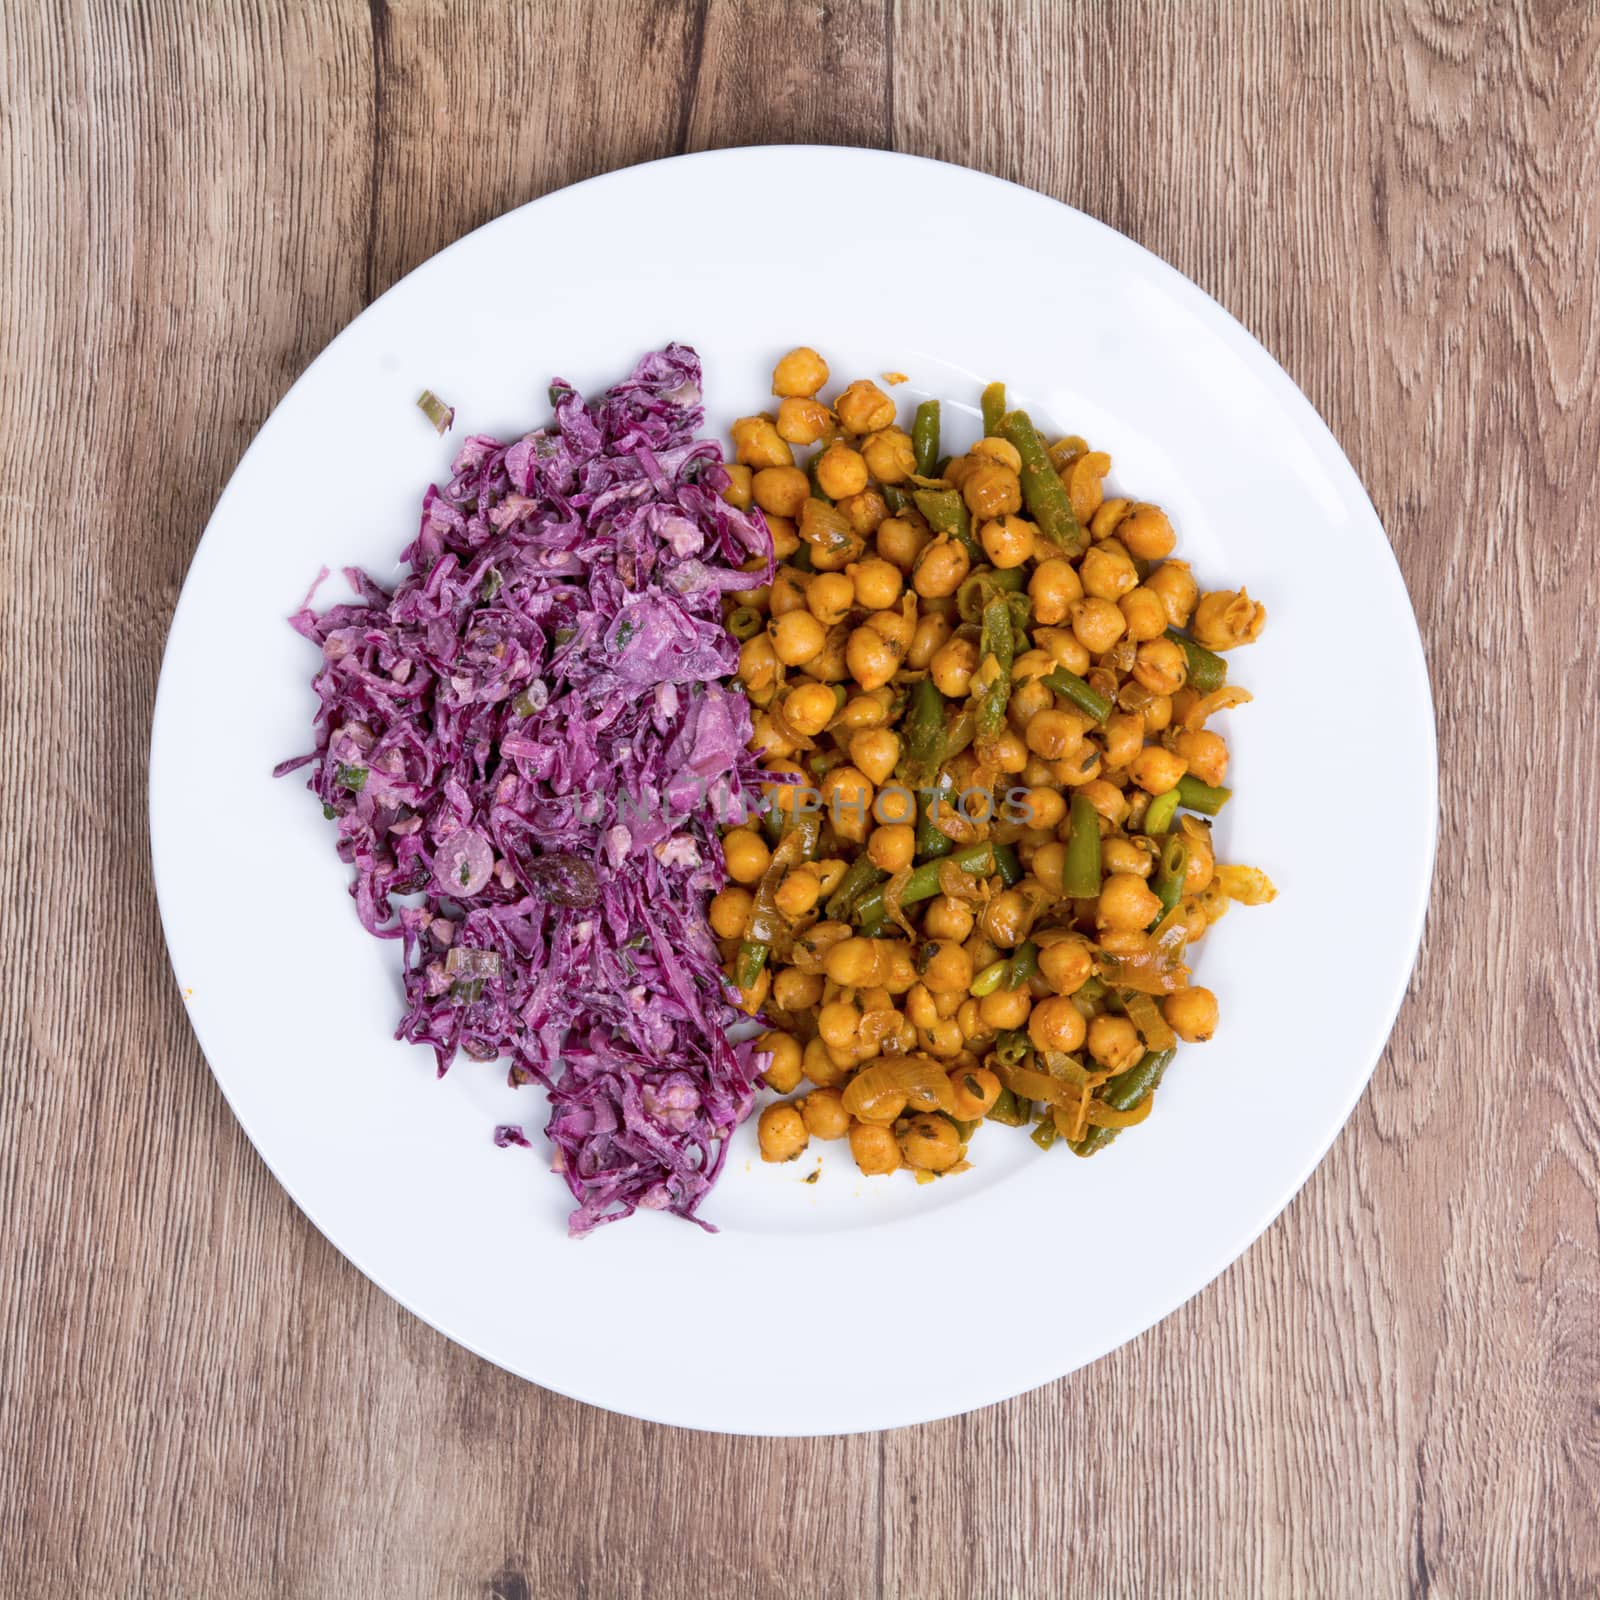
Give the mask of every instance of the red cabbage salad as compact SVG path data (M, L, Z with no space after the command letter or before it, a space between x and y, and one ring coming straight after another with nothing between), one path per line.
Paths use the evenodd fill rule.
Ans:
M458 450L447 485L427 489L405 576L391 592L360 570L346 571L359 600L316 612L308 599L291 624L321 650L314 752L277 769L311 766L309 786L333 821L361 924L376 937L401 940L407 1008L396 1036L434 1047L441 1076L460 1052L476 1063L509 1060L511 1082L548 1088L555 1161L577 1203L568 1225L575 1236L644 1207L692 1218L724 1164L730 1135L752 1107L760 1058L725 1035L740 1016L704 912L725 878L717 825L754 809L759 783L747 700L730 686L739 646L721 622L721 594L770 581L773 549L765 522L719 498L728 481L717 441L703 438L699 357L676 343L642 358L630 377L592 404L559 380L550 389L554 422L511 442L473 435ZM527 1144L520 1128L500 1127L496 1144Z

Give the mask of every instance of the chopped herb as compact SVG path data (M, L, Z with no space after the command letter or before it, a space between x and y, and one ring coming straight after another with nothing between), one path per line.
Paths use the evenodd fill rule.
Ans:
M618 626L615 639L615 649L620 650L625 648L637 631L637 625L629 619L623 619Z
M341 786L353 793L359 793L364 789L368 776L368 768L340 763L336 766L335 781Z
M337 818L338 814L337 810L330 804L324 803L322 807L322 811L326 820L333 820Z
M564 646L576 637L577 631L574 627L564 626L554 630L553 638L557 646Z
M503 585L503 578L497 569L490 568L483 580L480 592L482 600L486 602L492 601L499 592Z

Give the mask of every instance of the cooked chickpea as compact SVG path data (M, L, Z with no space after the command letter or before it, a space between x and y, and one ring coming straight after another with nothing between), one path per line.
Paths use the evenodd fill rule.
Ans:
M1038 959L1040 974L1058 995L1071 995L1081 988L1093 972L1094 961L1093 952L1087 941L1074 934L1041 947Z
M836 714L837 698L833 689L825 684L808 683L791 690L782 703L782 713L791 728L802 737L813 737L823 731Z
M1142 713L1146 734L1155 735L1160 733L1170 726L1173 713L1173 697L1158 694L1145 704Z
M822 780L819 787L826 817L831 821L835 832L842 838L860 842L866 838L875 786L857 769L849 765L832 768Z
M979 1003L980 1017L985 1026L996 1031L1018 1029L1026 1023L1033 1004L1032 997L1025 986L1014 990L998 989L982 997Z
M1094 545L1082 559L1079 574L1085 595L1114 602L1138 586L1138 573L1131 560L1125 553L1108 545Z
M1151 851L1130 838L1114 836L1104 839L1101 848L1101 860L1104 873L1130 873L1141 878L1149 878L1153 870L1154 860Z
M891 1128L885 1125L856 1122L850 1129L848 1137L852 1155L860 1171L867 1176L885 1175L896 1171L902 1164L900 1147Z
M1222 785L1226 776L1229 754L1225 739L1207 728L1178 733L1173 740L1173 748L1187 763L1188 771L1194 773L1201 781L1214 786Z
M739 939L744 934L753 905L753 898L749 891L741 887L730 887L724 889L713 898L708 909L708 918L713 931L720 939Z
M1077 753L1050 764L1051 779L1062 787L1076 788L1088 785L1098 778L1102 769L1102 757L1098 748L1086 742Z
M929 675L939 692L948 697L958 699L968 694L973 674L978 666L978 642L964 635L956 635L948 640L933 656L929 664Z
M1015 889L1006 889L997 894L984 905L978 917L978 925L985 937L1003 949L1010 949L1025 939L1033 918L1033 913L1026 898Z
M1113 768L1129 767L1144 745L1144 721L1137 713L1115 712L1106 721L1103 731L1106 758Z
M890 426L869 435L861 441L861 452L873 477L883 484L897 484L906 480L916 469L916 457L910 436L897 427Z
M816 462L816 479L822 491L835 501L866 490L870 478L867 462L859 452L842 442L835 442L826 448Z
M949 639L953 631L953 623L949 617L938 614L927 614L919 617L905 657L905 665L914 670L926 670L936 653Z
M820 976L803 973L791 966L777 972L773 979L772 990L773 1003L784 1011L793 1013L809 1010L821 1002L823 994L823 982Z
M1198 585L1192 577L1189 564L1183 561L1167 560L1147 576L1144 586L1154 591L1162 599L1170 626L1178 628L1185 626L1199 598Z
M937 1115L923 1114L913 1117L900 1137L901 1148L908 1165L925 1171L944 1172L960 1161L963 1151L959 1133L951 1122Z
M751 829L741 828L730 832L724 837L723 846L727 873L735 882L746 884L758 881L765 872L770 861L770 852L764 840Z
M1146 585L1139 585L1121 596L1118 603L1123 615L1128 636L1137 643L1159 638L1169 624L1166 607L1160 595Z
M1007 718L1011 725L1025 736L1026 727L1039 712L1054 708L1054 694L1042 681L1019 682L1014 688L1007 707Z
M919 554L931 540L931 534L926 527L903 517L889 516L878 526L876 537L877 553L906 573L911 570Z
M843 426L852 433L858 435L873 433L890 426L894 423L896 411L894 401L871 380L856 380L849 385L836 401L835 412Z
M817 1014L818 1034L826 1045L839 1050L848 1049L856 1040L860 1023L860 1014L852 1004L841 1000L833 1000L820 1007ZM833 954L829 951L830 962Z
M723 470L727 473L729 482L721 492L721 498L728 504L741 511L749 511L753 503L753 472L749 466L739 462L725 464Z
M788 443L780 437L772 420L761 416L740 418L733 424L730 434L735 446L737 463L755 469L770 467L785 467L794 465L793 453Z
M1108 453L1096 451L1085 451L1068 463L1060 475L1069 496L1074 513L1080 523L1089 524L1103 502L1103 478L1110 471L1111 462Z
M1061 896L1064 892L1065 844L1059 841L1051 841L1042 845L1034 852L1029 869L1045 888L1055 895Z
M1036 525L1019 516L1008 515L984 523L979 531L979 539L992 564L998 569L1009 569L1023 566L1034 554L1037 535Z
M1141 560L1158 561L1169 555L1176 542L1175 533L1165 513L1152 504L1140 503L1133 506L1116 525L1115 534L1131 555Z
M886 728L866 728L855 732L849 738L848 749L851 762L876 785L883 785L892 774L899 758L900 742L898 735Z
M777 1030L769 1030L758 1037L754 1044L757 1051L770 1053L772 1059L762 1076L767 1085L782 1095L791 1093L801 1082L803 1054L800 1042L791 1035Z
M1162 905L1141 876L1120 871L1104 879L1097 905L1097 923L1102 928L1131 931L1146 929L1160 913Z
M922 550L916 559L912 571L912 584L917 594L925 598L935 598L954 595L970 569L970 560L964 546L953 539L942 537Z
M775 466L763 468L754 474L752 488L755 503L765 512L787 518L797 517L810 494L810 486L805 473L797 467Z
M1097 597L1088 597L1070 606L1071 627L1076 638L1091 655L1098 655L1110 650L1122 636L1124 629L1124 620L1120 609L1111 601Z
M1207 1041L1214 1035L1218 1021L1218 1004L1213 991L1196 985L1164 997L1161 1007L1164 1018L1180 1039L1190 1043Z
M759 691L770 687L776 682L778 662L772 641L765 633L760 633L745 641L741 648L737 676L749 689Z
M780 912L792 919L800 918L814 909L821 893L821 886L815 874L809 870L801 869L788 872L774 894L774 900Z
M995 737L990 746L991 758L1002 773L1013 775L1022 775L1030 757L1024 740L1011 728L1005 726Z
M969 453L970 457L997 462L1014 473L1020 474L1022 465L1020 452L1010 441L990 434L974 444Z
M831 438L836 431L836 423L829 409L819 401L810 397L789 397L782 400L777 410L775 426L779 436L791 445L810 446Z
M808 1134L802 1115L792 1104L781 1102L765 1107L758 1120L758 1139L762 1160L775 1163L791 1161L801 1155L808 1142Z
M816 616L808 611L791 611L776 619L770 626L773 650L779 661L788 666L800 666L812 660L822 652L826 639L826 629Z
M855 591L851 579L842 572L822 572L811 577L805 591L807 609L824 628L834 626L847 616L854 602Z
M1089 1053L1098 1064L1114 1072L1122 1072L1135 1065L1143 1057L1143 1046L1134 1024L1125 1017L1106 1015L1096 1016L1088 1025L1087 1046Z
M857 694L847 699L839 717L839 723L843 728L851 730L885 726L889 720L890 706L890 691L880 688L873 691Z
M769 594L769 610L774 618L788 611L806 608L808 575L791 567L780 565L775 570Z
M1054 627L1041 627L1034 631L1034 642L1054 666L1061 666L1081 677L1090 667L1090 656L1070 628Z
M844 1067L835 1062L827 1044L819 1035L808 1041L803 1052L803 1075L818 1087L829 1087L838 1083L844 1075Z
M1186 764L1182 757L1157 745L1145 747L1131 764L1129 770L1134 782L1149 794L1162 794L1173 788L1186 771Z
M870 610L883 610L895 605L900 597L903 585L903 577L896 565L877 557L869 557L848 567L846 571L853 584L856 603Z
M1035 1047L1042 1051L1072 1052L1082 1047L1086 1034L1086 1025L1082 1014L1071 998L1064 995L1050 995L1033 1006L1028 1018L1028 1034Z
M971 958L961 944L949 941L929 941L923 948L918 957L924 985L933 993L966 993L974 977Z
M980 458L966 473L961 489L966 506L973 516L981 520L997 519L1020 510L1022 502L1018 472L996 461Z
M1076 569L1064 557L1050 557L1037 565L1029 581L1028 593L1033 603L1033 613L1036 621L1047 626L1067 621L1072 605L1083 598L1084 591Z
M797 1101L807 1132L813 1137L826 1141L836 1140L847 1136L851 1119L844 1108L841 1092L835 1088L818 1088Z
M767 515L766 520L772 540L774 555L779 560L784 560L793 555L799 547L800 542L795 521L790 518L771 515Z
M831 684L840 682L850 676L845 653L849 630L843 623L826 631L824 648L811 660L802 664L799 670L807 676L821 682Z
M969 937L973 929L975 917L972 907L964 901L941 895L929 901L923 920L923 930L929 938L961 942ZM741 935L745 924L741 920L738 931Z
M1027 747L1047 761L1057 761L1077 751L1083 742L1083 720L1069 712L1053 709L1043 709L1028 721L1024 735Z
M1191 630L1193 637L1209 650L1224 651L1255 640L1263 629L1266 618L1265 605L1251 601L1245 589L1237 591L1212 591L1202 595L1195 609Z
M1188 855L1183 884L1184 895L1200 895L1210 888L1215 877L1215 855L1209 836L1203 828L1190 833L1186 827Z
M1118 524L1132 503L1125 497L1106 498L1090 519L1089 528L1093 538L1097 541L1104 540L1113 535Z
M1143 642L1138 647L1133 668L1134 679L1153 694L1170 695L1183 686L1187 677L1187 659L1180 645L1172 639L1160 637Z
M1121 825L1127 815L1128 803L1121 790L1111 783L1102 779L1092 779L1081 786L1080 792L1113 829Z
M1035 787L1028 791L1022 802L1032 814L1027 825L1037 829L1052 830L1061 824L1067 814L1067 802L1058 790L1052 787Z
M778 361L773 371L772 394L782 397L803 397L815 395L827 382L829 375L828 364L817 351L809 347L801 346L791 350Z
M907 824L896 823L875 827L868 841L866 854L880 870L892 874L903 870L911 865L915 850L915 828Z
M955 1116L965 1121L976 1120L986 1115L997 1099L1001 1085L996 1073L986 1068L959 1067L949 1074L952 1101L951 1110Z
M850 631L846 647L845 659L849 672L864 689L875 689L889 683L900 664L900 651L877 630L869 626L862 626Z

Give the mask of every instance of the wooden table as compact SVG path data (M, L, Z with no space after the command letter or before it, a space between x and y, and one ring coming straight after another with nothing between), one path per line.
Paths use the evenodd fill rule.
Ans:
M0 1588L7 1596L407 1596L1574 1595L1600 1582L1600 1162L1595 821L1600 390L1600 22L1594 9L1369 5L767 4L237 4L8 5L1 22L0 472L4 472L3 884L13 971L1 1004ZM1166 1323L1083 1373L976 1416L884 1435L806 1442L705 1437L632 1422L541 1392L445 1342L353 1271L287 1200L237 1128L201 1059L167 969L148 872L144 784L148 726L166 624L208 512L250 437L307 361L375 294L468 228L561 184L670 152L766 140L884 145L979 166L1071 202L1144 243L1203 285L1262 339L1325 414L1372 493L1412 590L1438 698L1443 826L1434 901L1413 990L1367 1096L1302 1195L1242 1261ZM806 198L729 193L723 226L846 226ZM1328 893L1361 893L1360 842L1339 833L1337 785L1375 781L1328 758ZM1306 952L1359 977L1359 949ZM804 1381L785 1354L770 1381Z

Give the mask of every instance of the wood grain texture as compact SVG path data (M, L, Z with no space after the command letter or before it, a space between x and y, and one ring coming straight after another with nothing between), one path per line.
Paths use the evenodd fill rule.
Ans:
M399 1596L1579 1595L1600 1584L1600 920L1595 917L1600 483L1600 17L1592 5L1220 4L682 3L53 4L0 13L0 528L1 741L0 891L19 960L0 1000L0 1595ZM206 515L255 428L314 353L369 299L437 248L507 207L606 168L686 149L773 140L884 144L982 167L1077 204L1174 262L1256 332L1323 412L1368 486L1413 593L1437 693L1444 827L1433 906L1417 977L1373 1086L1305 1191L1248 1255L1169 1321L1082 1374L971 1417L876 1437L774 1442L704 1437L618 1419L524 1385L449 1344L371 1288L297 1213L243 1139L204 1066L167 973L146 865L145 748L165 626Z

